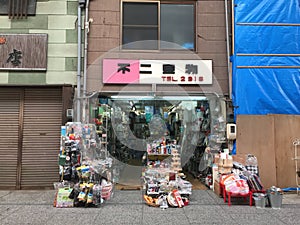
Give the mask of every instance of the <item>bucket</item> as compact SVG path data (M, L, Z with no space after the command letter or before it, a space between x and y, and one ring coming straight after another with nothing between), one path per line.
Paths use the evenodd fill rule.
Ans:
M255 193L253 197L255 201L255 204L256 208L265 208L266 204L266 195L262 193L257 194Z
M279 209L281 208L282 204L283 195L280 193L269 193L268 196L270 203L271 207L274 209Z

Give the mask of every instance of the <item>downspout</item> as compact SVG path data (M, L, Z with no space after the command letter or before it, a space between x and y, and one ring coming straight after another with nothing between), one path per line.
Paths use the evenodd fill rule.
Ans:
M224 1L225 5L225 12L226 34L226 43L227 59L227 63L228 79L229 95L229 99L232 99L232 75L230 67L230 54L229 37L229 30L228 13L228 0L226 0Z
M77 35L78 41L77 39L78 44L77 49L77 89L76 108L76 122L81 122L80 117L81 119L81 50L82 52L81 45L81 9L84 5L85 2L81 0L78 0L78 9L77 14L78 12L77 19Z
M84 41L84 62L83 79L83 96L85 97L87 93L87 87L86 83L87 79L87 60L88 46L88 42L89 24L90 22L89 17L89 0L86 0L85 13L85 24Z
M88 50L88 42L89 24L90 20L89 19L89 0L86 0L85 11L85 17L84 36L84 65L83 72L83 102L84 100L83 106L84 110L83 111L83 117L86 123L89 122L89 113L87 113L88 107L89 109L88 98L86 98L87 90L87 66L88 60L87 62Z

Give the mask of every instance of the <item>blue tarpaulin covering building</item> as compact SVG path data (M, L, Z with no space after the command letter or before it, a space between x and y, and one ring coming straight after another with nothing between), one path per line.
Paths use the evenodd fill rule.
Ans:
M232 100L235 107L235 115L248 114L254 115L277 114L300 114L300 0L234 0L234 22L233 55L231 59L233 67Z

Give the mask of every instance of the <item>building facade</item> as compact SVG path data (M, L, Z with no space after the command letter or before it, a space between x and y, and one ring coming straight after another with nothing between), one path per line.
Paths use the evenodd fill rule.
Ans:
M83 100L95 96L111 100L113 96L122 95L128 100L137 100L150 96L153 101L144 103L147 105L157 103L160 98L166 98L169 104L174 102L169 99L183 97L184 101L191 100L190 97L205 97L204 101L195 103L198 108L205 109L201 104L211 100L217 114L226 117L231 93L229 62L230 32L229 16L230 6L222 0L205 1L201 0L177 1L155 0L144 1L118 0L62 0L58 1L30 0L27 7L13 1L2 1L6 5L1 9L0 24L0 47L6 51L1 57L0 84L0 134L0 188L24 189L29 188L51 187L58 178L57 156L60 144L60 126L69 120L66 115L67 109L74 108L74 121L91 122L94 113L84 111ZM83 58L82 63L78 63L78 58ZM75 90L76 85L81 88ZM143 65L145 70L141 72Z
M90 29L88 36L88 52L87 63L88 67L87 90L90 92L94 91L109 92L119 92L126 86L133 83L126 81L122 84L114 82L103 82L102 65L102 60L108 58L123 59L174 60L198 59L211 60L212 64L213 82L203 85L199 82L192 85L186 85L189 83L178 83L187 93L217 93L225 96L229 96L227 49L225 5L223 1L204 1L200 0L196 1L125 1L116 0L108 1L97 1L92 0L89 4ZM156 85L156 92L161 92L176 91L176 87L171 82L163 84L161 82ZM132 87L128 91L152 92L152 84L147 85L143 84ZM159 42L160 46L152 46L144 40L155 39ZM135 46L128 45L129 42L136 42ZM153 18L155 16L155 21L150 21L146 18ZM140 21L140 17L145 17L144 21ZM183 38L177 38L184 32ZM168 46L171 42L174 46ZM139 42L145 41L144 45ZM141 11L150 13L140 13ZM131 17L128 15L135 15Z
M49 1L45 0L28 0L26 6L24 1L1 1L0 30L1 48L0 77L0 176L0 189L20 189L53 187L53 182L58 181L58 173L57 156L60 146L60 126L69 120L66 115L67 108L72 108L73 103L72 98L76 83L77 65L77 8L78 2L74 0Z

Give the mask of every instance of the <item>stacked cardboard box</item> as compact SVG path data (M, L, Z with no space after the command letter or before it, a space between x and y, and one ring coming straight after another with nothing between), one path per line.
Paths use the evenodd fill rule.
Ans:
M233 160L231 155L225 153L221 153L219 158L218 167L218 172L221 174L226 174L231 173L231 172L233 165Z

